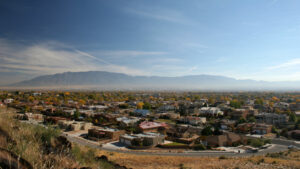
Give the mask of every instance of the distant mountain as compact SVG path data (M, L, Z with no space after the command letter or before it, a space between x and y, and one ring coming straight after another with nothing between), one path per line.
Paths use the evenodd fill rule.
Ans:
M239 80L232 78L222 76L206 75L197 75L187 76L171 77L149 76L132 76L120 73L115 73L100 71L91 71L87 72L69 72L51 75L40 76L33 79L14 84L9 87L22 88L37 88L72 89L88 89L95 90L99 89L114 90L220 90L270 90L300 90L300 82L272 82L248 80Z

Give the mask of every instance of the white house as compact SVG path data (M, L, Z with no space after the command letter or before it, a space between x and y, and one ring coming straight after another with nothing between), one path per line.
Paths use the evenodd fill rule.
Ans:
M199 112L200 114L204 114L208 115L207 114L216 116L218 115L222 115L224 114L223 111L219 110L221 109L217 107L202 107L202 109L201 107Z

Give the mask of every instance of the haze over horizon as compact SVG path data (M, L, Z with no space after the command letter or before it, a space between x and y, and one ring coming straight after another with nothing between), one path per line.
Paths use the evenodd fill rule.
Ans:
M117 0L113 1L97 0L83 1L75 0L57 1L27 1L5 0L0 2L0 69L0 85L5 85L31 79L43 75L67 72L103 71L123 73L131 75L150 76L175 76L198 75L204 74L224 76L239 79L247 79L269 81L300 81L300 49L298 45L300 41L300 13L298 9L300 1L286 0L250 0L240 1L236 0L222 1L213 0L201 1L192 0L187 2L166 0L158 1L147 1L143 0L125 1Z

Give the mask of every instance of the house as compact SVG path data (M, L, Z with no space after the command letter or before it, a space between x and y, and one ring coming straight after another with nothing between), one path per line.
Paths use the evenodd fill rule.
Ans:
M139 127L139 129L143 132L158 132L167 128L169 126L165 123L152 122L148 121L144 121L140 123L138 127Z
M25 113L24 116L24 120L32 120L42 122L44 121L44 116L41 114L29 113Z
M288 116L285 114L266 113L261 113L256 116L255 116L257 124L258 123L265 123L275 125L283 125L287 123L288 121Z
M64 120L60 120L59 119L58 124L60 128L72 131L87 130L88 130L92 127L92 123L87 122L71 121Z
M97 140L97 141L105 139L118 140L120 136L121 135L125 134L125 131L123 130L114 129L110 128L92 128L94 129L89 129L88 132L88 138L92 140Z
M252 133L258 134L262 134L260 135L271 133L272 129L272 125L265 124L261 124L257 123L258 124L254 124L254 126L252 128Z
M233 130L236 122L237 121L225 119L222 119L220 123L221 126L219 127L223 130Z
M132 118L124 117L120 117L115 119L119 122L119 125L123 127L133 126L141 119L139 118L135 118L137 117Z
M134 112L134 114L138 116L147 117L149 114L150 116L150 111L149 110L141 109L136 109Z
M205 139L205 141L207 145L212 147L227 146L231 146L237 144L246 144L247 142L247 138L245 136L237 134L230 132L228 132L221 135L207 136Z
M157 113L164 113L170 111L175 111L176 107L173 105L164 105L160 106L157 110Z
M178 126L170 128L166 131L168 141L169 140L171 140L177 142L186 144L190 144L196 140L201 135L202 127L188 126L184 126L180 125L182 126Z
M94 114L93 121L94 119L95 124L105 125L109 125L118 124L117 119L116 121L117 116L110 114L98 113L100 114Z
M44 118L44 121L45 123L58 124L59 121L62 120L68 120L66 118L62 117L46 116L48 117Z
M179 117L180 119L180 114L172 112L165 112L167 113L163 113L157 114L158 118L164 119L168 119L177 120Z
M87 107L89 108L87 109L97 111L102 111L108 108L108 106L102 105L91 105Z
M293 111L300 111L300 102L296 102L298 103L291 103L289 106L290 110Z
M75 113L76 109L67 108L63 108L63 112L64 112L70 115L74 115L74 111Z
M13 102L15 100L11 98L8 98L4 100L5 105L6 104L9 104Z
M232 118L232 119L239 120L241 118L247 119L246 118L248 114L248 110L244 109L234 109L230 114Z
M206 123L206 119L205 117L201 117L187 116L183 116L185 117L181 117L179 121L184 123L187 124L195 125L204 124Z
M251 132L252 128L254 125L254 123L241 123L243 124L238 124L236 128L236 130L237 132L247 134Z
M273 107L275 108L284 109L285 110L289 108L289 103L281 102L277 102L279 103L275 103Z
M199 114L202 115L200 114L205 115L209 115L216 116L225 114L222 112L224 111L219 110L221 109L217 107L204 107L200 108Z
M164 142L165 136L158 133L146 132L148 133L137 134L127 135L129 134L122 135L120 136L119 141L121 143L127 146L132 148L143 147L154 147L160 144L163 144Z

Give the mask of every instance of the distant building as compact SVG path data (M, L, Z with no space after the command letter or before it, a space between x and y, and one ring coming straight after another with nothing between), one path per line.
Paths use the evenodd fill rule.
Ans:
M281 102L277 102L279 103L275 103L273 107L275 108L284 109L285 109L285 110L289 108L289 103Z
M9 104L13 102L15 100L11 98L7 98L9 99L5 99L4 102L5 104Z
M201 117L187 116L183 116L185 117L181 117L179 121L183 122L184 123L194 125L204 124L206 123L206 119L205 117Z
M256 134L260 134L262 135L266 134L271 133L272 129L272 125L264 124L255 124L252 128L252 133Z
M152 122L148 121L144 121L139 124L139 129L143 132L158 132L160 128L161 129L164 129L169 126L165 123Z
M72 131L87 130L88 130L92 127L92 123L87 122L75 121L60 120L59 119L58 124L60 127L60 128Z
M123 130L114 129L110 128L92 128L94 129L89 129L88 131L88 135L89 139L96 140L109 139L114 140L118 140L120 136L121 135L125 134L125 131Z
M140 119L136 117L132 118L124 117L120 117L115 119L119 122L119 125L123 127L134 126Z
M266 113L262 113L260 114L259 114L255 116L257 124L258 123L265 123L275 125L282 125L287 123L288 121L288 116L285 114Z
M163 105L157 109L157 113L164 113L170 111L175 111L176 107L173 105Z
M44 121L45 123L58 124L59 121L63 120L67 120L67 118L61 117L47 116L48 117L44 118Z
M227 146L231 146L235 144L246 144L247 142L247 138L245 136L237 134L230 132L226 133L225 133L222 135L207 136L205 139L205 141L207 145L212 147Z
M246 134L251 132L252 128L254 125L254 123L241 123L243 124L238 124L236 128L236 130L237 132Z
M248 110L244 109L234 109L230 114L232 118L232 119L239 120L241 118L247 119L246 118L248 114Z
M225 114L222 112L224 111L219 110L221 109L217 107L204 107L200 108L200 109L199 113L205 115L211 115L216 116Z
M127 146L132 147L153 147L158 145L164 143L164 140L165 136L157 133L153 133L149 132L147 133L139 134L127 135L129 134L122 135L120 136L119 141L121 143Z
M137 116L148 117L146 116L150 115L150 111L149 110L141 109L137 109L134 111L134 115L135 113Z
M224 130L233 130L236 122L237 121L225 119L222 119L220 123L221 125L221 129Z
M43 122L44 120L44 116L41 114L26 113L24 115L24 120L34 120L39 122Z

